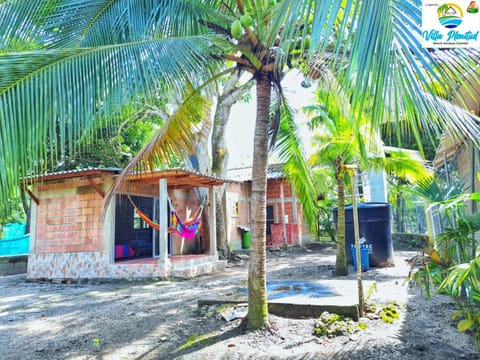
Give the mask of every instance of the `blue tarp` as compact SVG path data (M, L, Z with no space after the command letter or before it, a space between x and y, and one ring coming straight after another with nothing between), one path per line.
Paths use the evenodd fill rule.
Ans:
M3 233L0 239L0 256L7 256L29 254L29 244L30 236L29 234L25 235L26 223L11 223L5 225L3 229Z

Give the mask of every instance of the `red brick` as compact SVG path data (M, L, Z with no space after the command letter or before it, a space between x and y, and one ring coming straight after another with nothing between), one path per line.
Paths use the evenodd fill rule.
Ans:
M87 208L82 208L82 215L92 215L94 212L92 208L85 207Z

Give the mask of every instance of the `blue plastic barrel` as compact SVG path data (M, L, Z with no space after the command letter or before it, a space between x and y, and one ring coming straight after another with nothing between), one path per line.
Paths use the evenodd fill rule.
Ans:
M361 264L362 271L368 271L370 266L369 261L369 248L360 246ZM357 261L356 256L356 247L352 245L351 250L353 261L354 270L358 269L357 268L356 265Z

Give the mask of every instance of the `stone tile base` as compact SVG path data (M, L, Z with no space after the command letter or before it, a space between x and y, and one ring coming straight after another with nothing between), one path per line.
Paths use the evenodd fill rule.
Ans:
M219 261L216 256L201 256L193 258L189 258L173 261L168 260L163 264L156 261L148 263L114 263L111 261L112 255L108 252L79 252L75 253L57 253L31 254L28 260L27 279L117 279L140 278L165 278L171 276L185 278L189 278L222 270L226 267L226 261Z

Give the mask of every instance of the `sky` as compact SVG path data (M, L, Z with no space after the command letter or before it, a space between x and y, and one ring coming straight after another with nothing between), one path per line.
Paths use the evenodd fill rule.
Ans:
M228 168L251 166L253 154L253 145L254 129L256 113L256 101L255 90L253 90L252 100L248 103L237 103L232 107L231 116L226 131L226 140L229 153L229 157ZM291 107L298 110L296 113L296 123L304 126L307 120L300 109L304 106L313 102L313 96L314 86L307 89L303 88L300 84L304 79L302 75L297 72L288 72L282 82L283 90ZM307 149L310 144L308 133L304 127L300 126L301 137L304 141L304 145Z

